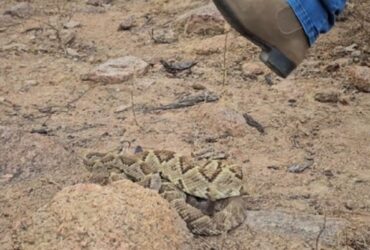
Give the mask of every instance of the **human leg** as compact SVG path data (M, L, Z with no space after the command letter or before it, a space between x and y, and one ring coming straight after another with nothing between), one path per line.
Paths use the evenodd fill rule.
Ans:
M229 23L244 36L262 48L260 59L271 69L280 76L286 77L304 60L307 50L316 40L319 34L327 32L334 24L335 18L344 8L346 0L213 0L216 5Z
M322 34L328 32L334 25L335 19L343 10L346 4L346 0L287 0L290 6L291 6L300 22L308 38L310 45L313 45L321 33Z

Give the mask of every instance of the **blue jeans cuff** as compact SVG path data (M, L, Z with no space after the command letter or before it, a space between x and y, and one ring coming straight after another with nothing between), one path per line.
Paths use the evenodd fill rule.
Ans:
M309 15L304 7L301 3L300 0L286 0L288 1L288 3L295 13L296 16L300 22L303 28L308 39L310 45L313 45L317 39L319 35L319 33L315 27Z

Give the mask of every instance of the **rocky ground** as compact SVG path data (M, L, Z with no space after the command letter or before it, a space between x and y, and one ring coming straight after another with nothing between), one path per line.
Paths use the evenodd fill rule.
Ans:
M258 61L258 49L227 26L221 16L207 0L143 0L25 1L3 0L0 6L0 249L369 249L370 243L370 74L370 52L367 16L370 4L365 1L352 1L333 32L321 38L306 60L288 80L276 77ZM82 156L91 151L104 151L136 147L166 149L202 158L223 158L243 166L249 211L246 223L229 234L218 237L193 237L178 216L159 195L128 182L120 182L104 187L89 183L89 174L82 164Z

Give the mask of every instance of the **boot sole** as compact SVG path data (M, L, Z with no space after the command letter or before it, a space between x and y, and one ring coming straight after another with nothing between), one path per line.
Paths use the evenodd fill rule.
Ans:
M262 51L260 55L260 60L270 68L274 72L281 77L286 78L297 66L294 62L284 55L281 51L255 35L243 26L241 22L237 19L228 5L222 0L212 0L218 9L233 28L239 32L242 35L247 38L256 45L260 47Z

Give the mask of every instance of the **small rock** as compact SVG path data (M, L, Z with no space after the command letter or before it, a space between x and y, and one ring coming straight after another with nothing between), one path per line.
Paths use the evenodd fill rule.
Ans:
M338 46L334 48L332 53L335 55L342 56L344 56L346 54L345 49L343 46Z
M13 179L14 175L12 174L7 174L0 176L0 184L3 184L8 183Z
M129 17L123 20L120 24L118 28L118 31L125 31L129 30L135 26L135 24L134 17L132 16Z
M271 166L267 166L268 169L275 170L280 170L280 168L278 166L272 165Z
M26 80L23 85L19 90L23 92L27 92L28 91L33 87L37 86L39 83L35 80Z
M76 21L71 20L68 22L64 23L63 27L66 29L72 29L76 28L81 27L81 23Z
M87 0L86 4L94 6L101 6L110 4L114 1L112 0Z
M370 93L370 68L365 66L353 66L347 68L347 72L349 76L350 82L351 80L350 85L351 84L360 91L368 93Z
M196 90L206 90L207 88L203 85L198 83L194 83L192 86L193 89Z
M356 206L354 201L350 200L349 200L345 202L344 205L346 209L350 210L354 210L354 209Z
M82 76L82 80L88 80L96 82L101 82L107 84L111 84L124 82L129 80L133 78L143 76L147 72L149 68L149 64L139 58L132 56L126 56L121 58L111 59L104 63L98 66L91 72L87 74Z
M312 160L307 160L302 163L294 164L288 167L288 172L293 173L302 173L307 169L311 167L314 163L314 161Z
M327 91L316 93L314 97L316 101L324 103L336 103L340 102L340 98L341 94L337 91L333 90L328 90L330 91Z
M192 68L197 64L197 62L192 60L188 60L178 61L173 60L167 61L162 59L160 62L168 73L175 75L181 72L185 71L188 73L190 73Z
M323 171L323 174L327 177L332 178L330 177L334 177L334 175L332 171L330 170L327 170Z
M78 52L74 49L70 48L68 48L67 47L66 52L69 56L76 57L76 58L80 56Z
M161 30L153 30L152 35L152 39L155 43L162 44L168 44L173 43L178 41L178 38L174 31L171 29L165 29Z
M348 53L351 53L355 51L358 47L359 46L355 43L349 46L344 48L343 50Z
M264 76L264 79L267 85L272 86L274 85L276 81L276 77L275 76L271 74L268 74Z
M350 63L350 59L344 57L342 58L336 59L336 60L328 64L325 68L326 71L331 73L339 71L340 68L341 70L341 67L345 67L346 66Z
M142 88L146 89L150 87L155 84L156 84L156 81L153 79L143 79L137 82L137 86L142 89Z
M329 64L325 67L325 69L326 71L331 73L336 72L340 69L340 65L338 63L334 62L333 62Z
M247 62L242 65L242 71L245 76L256 76L263 75L264 73L264 69L262 65L263 64L252 62Z
M335 60L334 63L338 64L341 68L342 67L346 66L350 63L350 59L346 58L339 58Z
M355 58L356 57L360 57L362 53L360 52L362 51L356 50L351 53L351 57Z
M127 111L131 106L129 105L119 105L121 106L117 107L115 111L113 112L118 113L119 113Z
M26 18L30 17L33 13L33 9L30 3L26 2L22 2L15 5L8 9L4 12L4 15L9 15L13 17L22 18Z
M362 51L365 53L370 53L370 46L369 45L365 45L362 47Z
M179 17L176 22L177 29L183 30L187 34L212 35L216 35L225 33L225 26L226 22L221 14L214 5L213 2L209 4L193 10Z

